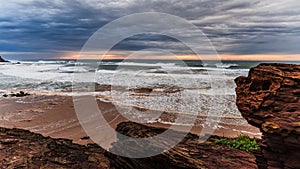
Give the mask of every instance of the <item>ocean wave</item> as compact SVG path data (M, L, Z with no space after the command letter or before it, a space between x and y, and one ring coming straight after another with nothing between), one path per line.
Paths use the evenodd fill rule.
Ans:
M237 64L232 64L218 63L220 64L216 64L214 65L218 68L228 68L236 66L240 66Z
M189 63L175 63L153 62L155 63L124 62L120 63L116 62L103 62L103 65L121 68L119 69L99 69L94 62L79 62L79 65L73 61L41 61L39 62L29 62L18 64L10 64L0 65L0 90L27 90L52 93L58 92L63 93L68 92L70 94L73 88L77 92L91 92L94 86L101 85L121 86L124 89L140 87L159 87L172 86L180 89L180 92L161 95L157 92L151 93L156 95L129 97L132 91L114 91L106 93L99 93L97 94L108 95L115 101L123 101L124 104L130 104L155 110L159 110L176 111L184 113L191 113L200 112L204 115L209 112L209 109L215 102L219 109L223 111L224 116L228 116L238 117L239 113L235 105L234 77L248 73L248 69L232 69L229 67L239 65L235 63L226 63L220 66L208 67L202 66L201 62ZM218 94L218 98L214 97Z

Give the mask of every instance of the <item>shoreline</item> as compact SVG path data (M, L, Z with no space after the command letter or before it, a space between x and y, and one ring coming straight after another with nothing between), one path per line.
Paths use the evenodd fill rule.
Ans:
M73 101L71 96L45 95L31 94L30 96L15 98L0 98L0 126L7 128L18 128L30 130L30 131L55 138L64 138L73 140L74 143L83 144L94 143L90 140L86 139L80 139L87 136L78 121L76 113L74 109ZM213 135L228 137L235 137L239 135L248 135L252 137L260 138L259 131L257 128L250 126L242 126L221 124L224 127L216 129ZM110 123L111 127L115 129L119 123L130 121L119 114L114 105L109 102L102 102L97 100L102 113L106 120ZM163 128L167 129L172 125L156 122L154 123L142 123L142 124L153 127ZM195 126L188 132L198 135L202 128L199 126ZM184 131L184 126L177 125L176 130L182 128Z

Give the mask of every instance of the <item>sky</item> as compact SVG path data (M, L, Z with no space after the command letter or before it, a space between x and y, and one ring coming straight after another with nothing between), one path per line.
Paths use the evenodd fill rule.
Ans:
M238 0L124 0L120 1L114 0L53 0L49 1L31 0L11 0L1 2L0 9L0 54L8 59L24 60L37 59L76 59L83 46L90 37L100 28L114 20L127 15L144 12L160 12L169 14L184 18L189 22L197 26L208 38L222 59L229 60L300 60L300 1L296 0L254 0L250 1ZM196 59L190 49L176 39L164 35L154 34L140 34L125 39L116 45L111 52L110 59L121 58L130 52L144 50L148 48L157 48L169 51L185 59Z

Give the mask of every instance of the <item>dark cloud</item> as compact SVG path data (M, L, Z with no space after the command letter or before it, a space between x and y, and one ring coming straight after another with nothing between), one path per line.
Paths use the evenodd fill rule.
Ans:
M153 34L139 34L126 39L122 41L113 47L112 50L121 51L125 51L130 50L134 51L145 50L149 48L152 48L164 50L166 49L170 51L175 54L183 54L181 53L188 54L193 54L193 51L188 47L176 39L165 35Z
M22 56L23 51L25 57L32 57L33 53L25 54L25 52L35 52L36 56L53 57L57 56L69 51L79 51L89 37L99 28L109 22L122 16L139 12L148 12L153 11L167 13L183 17L198 26L210 39L219 53L244 54L285 53L291 54L300 53L300 49L297 45L300 40L300 2L296 0L279 0L277 1L265 0L244 1L240 0L188 0L184 1L180 0L167 0L163 1L145 0L112 1L106 0L89 0L85 1L75 0L64 0L45 1L31 0L21 1L14 0L10 1L2 2L0 18L0 53L7 53L12 52L11 57L17 57ZM141 50L149 47L162 48L175 52L190 53L189 49L178 41L164 36L150 35L145 34L129 38L116 45L114 49L119 50ZM20 51L20 55L15 53Z

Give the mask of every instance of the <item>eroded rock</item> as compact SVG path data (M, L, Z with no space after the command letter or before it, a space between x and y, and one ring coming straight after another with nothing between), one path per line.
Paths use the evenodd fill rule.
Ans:
M250 70L248 77L240 77L235 80L237 85L236 91L237 95L237 105L244 118L251 124L259 128L263 134L261 145L264 159L265 159L267 168L300 168L300 129L299 125L300 119L300 65L284 64L260 64L260 65Z

